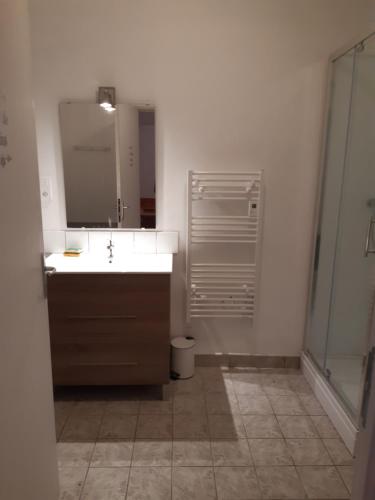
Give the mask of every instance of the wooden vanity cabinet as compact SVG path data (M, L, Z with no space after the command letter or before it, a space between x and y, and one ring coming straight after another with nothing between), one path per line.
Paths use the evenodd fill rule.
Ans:
M48 302L53 378L54 385L111 385L144 384L165 384L169 382L170 368L170 274L61 274L57 273L48 277Z

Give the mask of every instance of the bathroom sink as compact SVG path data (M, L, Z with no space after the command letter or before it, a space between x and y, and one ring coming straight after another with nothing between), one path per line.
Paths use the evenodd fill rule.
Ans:
M108 257L88 253L84 253L77 257L66 257L62 254L55 253L48 256L45 260L45 266L55 268L57 273L172 273L173 254L124 254L121 256L115 256L110 263Z

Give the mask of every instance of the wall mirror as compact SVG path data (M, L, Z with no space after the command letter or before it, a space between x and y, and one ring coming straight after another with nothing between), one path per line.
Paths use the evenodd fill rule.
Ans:
M116 228L156 228L155 197L155 111L150 108L141 108L128 104L117 104L114 110L108 111L98 104L81 102L62 102L59 109L65 191L67 227L82 228L80 227L97 228L109 227Z

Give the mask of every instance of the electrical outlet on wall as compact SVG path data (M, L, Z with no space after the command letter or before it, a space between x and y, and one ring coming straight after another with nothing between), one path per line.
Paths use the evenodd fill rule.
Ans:
M48 204L52 201L52 186L51 177L45 176L40 178L40 183L41 195L42 205L44 206Z

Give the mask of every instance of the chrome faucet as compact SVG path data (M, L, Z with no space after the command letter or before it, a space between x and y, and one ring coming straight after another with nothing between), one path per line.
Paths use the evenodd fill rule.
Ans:
M109 241L109 245L107 247L108 251L109 249L109 254L108 259L109 257L109 262L112 263L113 255L113 251L112 251L114 247L114 245L111 239Z

